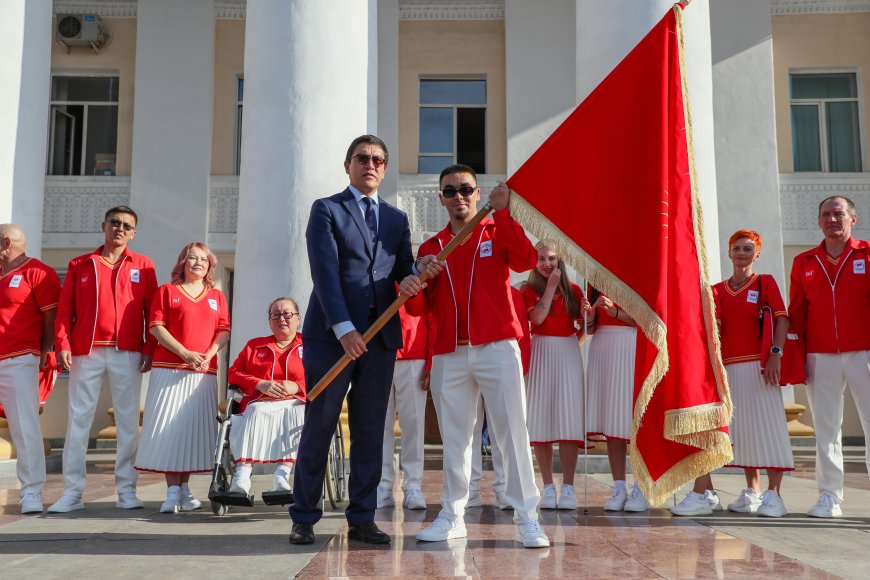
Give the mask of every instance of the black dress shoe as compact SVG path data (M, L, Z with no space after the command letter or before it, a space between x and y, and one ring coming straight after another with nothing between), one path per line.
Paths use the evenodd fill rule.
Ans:
M289 538L289 543L298 545L309 544L313 544L315 540L315 535L313 529L313 524L307 523L294 523Z
M380 530L374 522L362 522L348 528L348 538L371 544L389 544L391 540L390 536Z

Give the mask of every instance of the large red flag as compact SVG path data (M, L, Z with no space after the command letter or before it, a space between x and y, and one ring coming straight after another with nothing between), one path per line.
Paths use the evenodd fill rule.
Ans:
M584 276L634 318L640 329L636 359L631 466L644 493L654 505L659 505L686 481L731 461L732 451L726 428L732 409L719 349L712 294L708 280L701 211L692 156L691 125L685 79L681 4L676 4L510 179L512 215L533 234L546 241Z

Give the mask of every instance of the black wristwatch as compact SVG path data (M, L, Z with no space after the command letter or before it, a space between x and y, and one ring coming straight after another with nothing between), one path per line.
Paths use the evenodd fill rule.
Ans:
M783 352L782 348L776 346L772 346L770 350L770 355L782 356Z

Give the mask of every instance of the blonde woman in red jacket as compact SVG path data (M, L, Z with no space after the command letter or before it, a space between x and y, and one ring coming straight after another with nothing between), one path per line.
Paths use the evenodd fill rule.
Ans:
M300 315L297 303L292 298L282 297L272 301L268 308L268 320L273 335L250 339L229 370L228 377L229 383L238 385L245 394L240 404L239 413L233 416L230 434L230 447L236 462L236 470L230 490L250 493L252 464L257 463L276 464L271 491L291 490L290 477L295 460L304 419L305 387L302 338L298 331Z

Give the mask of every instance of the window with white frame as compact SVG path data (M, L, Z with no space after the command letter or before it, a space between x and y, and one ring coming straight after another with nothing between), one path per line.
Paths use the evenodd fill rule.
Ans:
M233 175L240 175L241 155L241 144L243 109L244 79L239 77L237 84L236 113L234 151L234 171Z
M790 74L790 97L794 172L862 172L859 115L859 104L856 73L828 73Z
M469 165L478 173L486 173L486 105L487 93L485 80L434 79L421 79L419 90L419 144L418 173L424 174L439 173L450 164L459 163Z
M119 76L113 75L88 76L53 75L51 86L47 175L114 175L117 149Z

